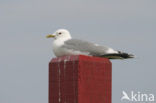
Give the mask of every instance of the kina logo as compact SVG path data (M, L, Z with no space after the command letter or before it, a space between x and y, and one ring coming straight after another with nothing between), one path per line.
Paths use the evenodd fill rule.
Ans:
M130 99L125 91L122 92L123 95L121 99L121 101L126 100L130 101Z
M150 102L154 102L154 94L151 94L150 92L150 94L138 92L131 91L130 93L126 93L125 91L122 91L122 94L121 101L126 101L137 102L141 102L139 103L143 102L141 103L148 102L149 103Z

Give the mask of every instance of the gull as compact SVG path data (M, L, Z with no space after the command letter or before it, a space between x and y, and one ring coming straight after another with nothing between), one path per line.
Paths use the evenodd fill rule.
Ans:
M75 55L84 55L91 56L102 57L110 59L123 59L134 58L134 55L130 54L115 50L111 48L106 46L102 46L94 43L82 40L77 39L73 39L71 36L69 31L65 29L58 29L54 34L50 34L45 37L50 38L54 38L54 40L52 44L53 50L54 53L56 57L64 56Z

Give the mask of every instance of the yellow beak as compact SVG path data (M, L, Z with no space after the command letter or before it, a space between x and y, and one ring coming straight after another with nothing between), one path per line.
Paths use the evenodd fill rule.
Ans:
M45 37L47 38L54 38L56 36L52 34L50 34Z

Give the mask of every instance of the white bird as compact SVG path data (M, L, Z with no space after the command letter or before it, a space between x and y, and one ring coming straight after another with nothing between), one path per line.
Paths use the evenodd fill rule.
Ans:
M86 41L76 39L72 39L72 38L69 31L65 29L61 29L57 30L54 34L51 34L47 35L47 38L54 38L53 45L53 50L54 54L58 57L62 56L75 55L85 55L92 56L103 57L111 59L124 59L131 58L135 57L131 54L126 53L114 50L114 49L104 46L101 46L97 44L96 44Z

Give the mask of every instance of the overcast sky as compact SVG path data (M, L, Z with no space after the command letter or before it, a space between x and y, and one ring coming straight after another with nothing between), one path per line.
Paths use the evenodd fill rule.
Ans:
M48 103L48 63L54 56L52 52L52 39L45 39L46 34L51 33L60 28L64 28L69 30L73 38L77 38L109 46L115 49L135 54L137 58L136 59L122 60L112 60L113 66L113 93L112 97L113 103L121 103L120 99L122 95L123 90L128 92L132 91L146 93L152 93L156 95L156 67L155 56L156 50L155 42L156 34L156 0L76 0L61 0L63 1L55 0L0 0L0 71L0 103Z

